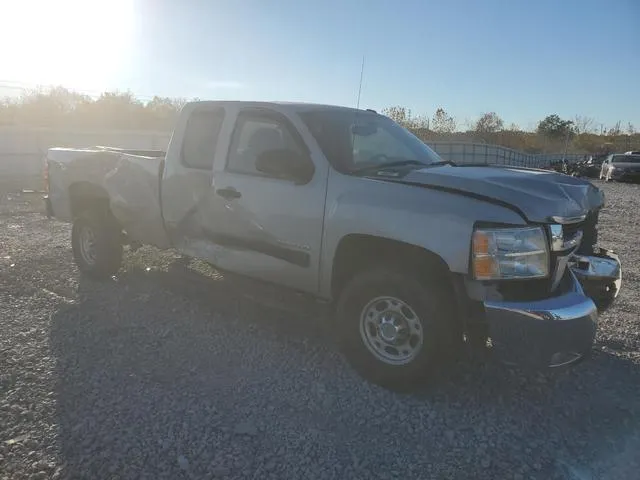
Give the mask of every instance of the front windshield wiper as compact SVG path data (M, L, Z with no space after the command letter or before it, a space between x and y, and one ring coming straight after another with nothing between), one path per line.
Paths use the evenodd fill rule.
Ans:
M445 165L456 166L458 165L454 162L449 160L441 160L443 161L434 162L427 165L428 166L438 166Z
M434 164L428 164L415 160L399 160L401 161L396 161L382 164L370 165L359 168L353 170L353 173L360 173L370 171L378 171L385 170L391 168L408 165L412 165L429 166Z

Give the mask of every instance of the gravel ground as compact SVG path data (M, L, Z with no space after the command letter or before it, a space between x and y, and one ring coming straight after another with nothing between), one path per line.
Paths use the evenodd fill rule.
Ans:
M69 226L46 218L29 198L2 195L0 204L0 478L257 478L330 478L545 479L640 479L640 256L637 239L640 235L640 186L607 183L608 206L601 216L601 244L618 251L625 266L623 291L614 307L603 315L593 358L571 369L549 374L526 374L492 363L461 363L433 389L410 395L395 394L364 382L344 363L329 340L322 309L244 280L223 278L201 264L184 265L176 256L146 248L126 255L126 269L110 282L96 283L80 277L71 259Z

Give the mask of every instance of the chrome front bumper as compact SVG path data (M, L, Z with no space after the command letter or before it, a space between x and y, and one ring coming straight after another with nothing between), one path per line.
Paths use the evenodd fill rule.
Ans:
M581 284L586 295L592 299L601 312L610 306L620 292L622 280L622 271L621 264L617 255L609 250L600 249L592 256L574 256L569 263L570 268Z
M621 267L618 258L610 252L602 250L595 255L588 257L575 257L570 264L566 285L561 295L537 301L527 302L485 301L484 306L494 350L500 359L508 363L531 367L556 367L577 362L590 353L595 336L598 317L598 308L607 308L621 289Z

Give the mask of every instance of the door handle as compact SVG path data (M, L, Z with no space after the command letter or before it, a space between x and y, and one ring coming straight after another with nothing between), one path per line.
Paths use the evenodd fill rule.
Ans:
M216 189L216 194L226 199L234 199L239 198L241 197L241 193L234 188L232 187L228 187L226 188L222 188Z

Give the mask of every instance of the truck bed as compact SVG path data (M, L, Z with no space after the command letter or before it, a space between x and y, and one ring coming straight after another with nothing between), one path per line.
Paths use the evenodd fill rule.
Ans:
M49 195L54 215L61 220L73 221L72 197L79 191L89 191L108 199L112 213L132 240L165 248L170 246L164 229L160 201L160 182L164 160L164 151L127 150L108 147L93 147L84 149L73 149L57 148L49 149L46 159L48 173Z
M164 158L166 155L166 151L160 150L150 150L128 149L123 149L115 147L99 146L93 147L93 148L111 152L133 155L148 158Z

